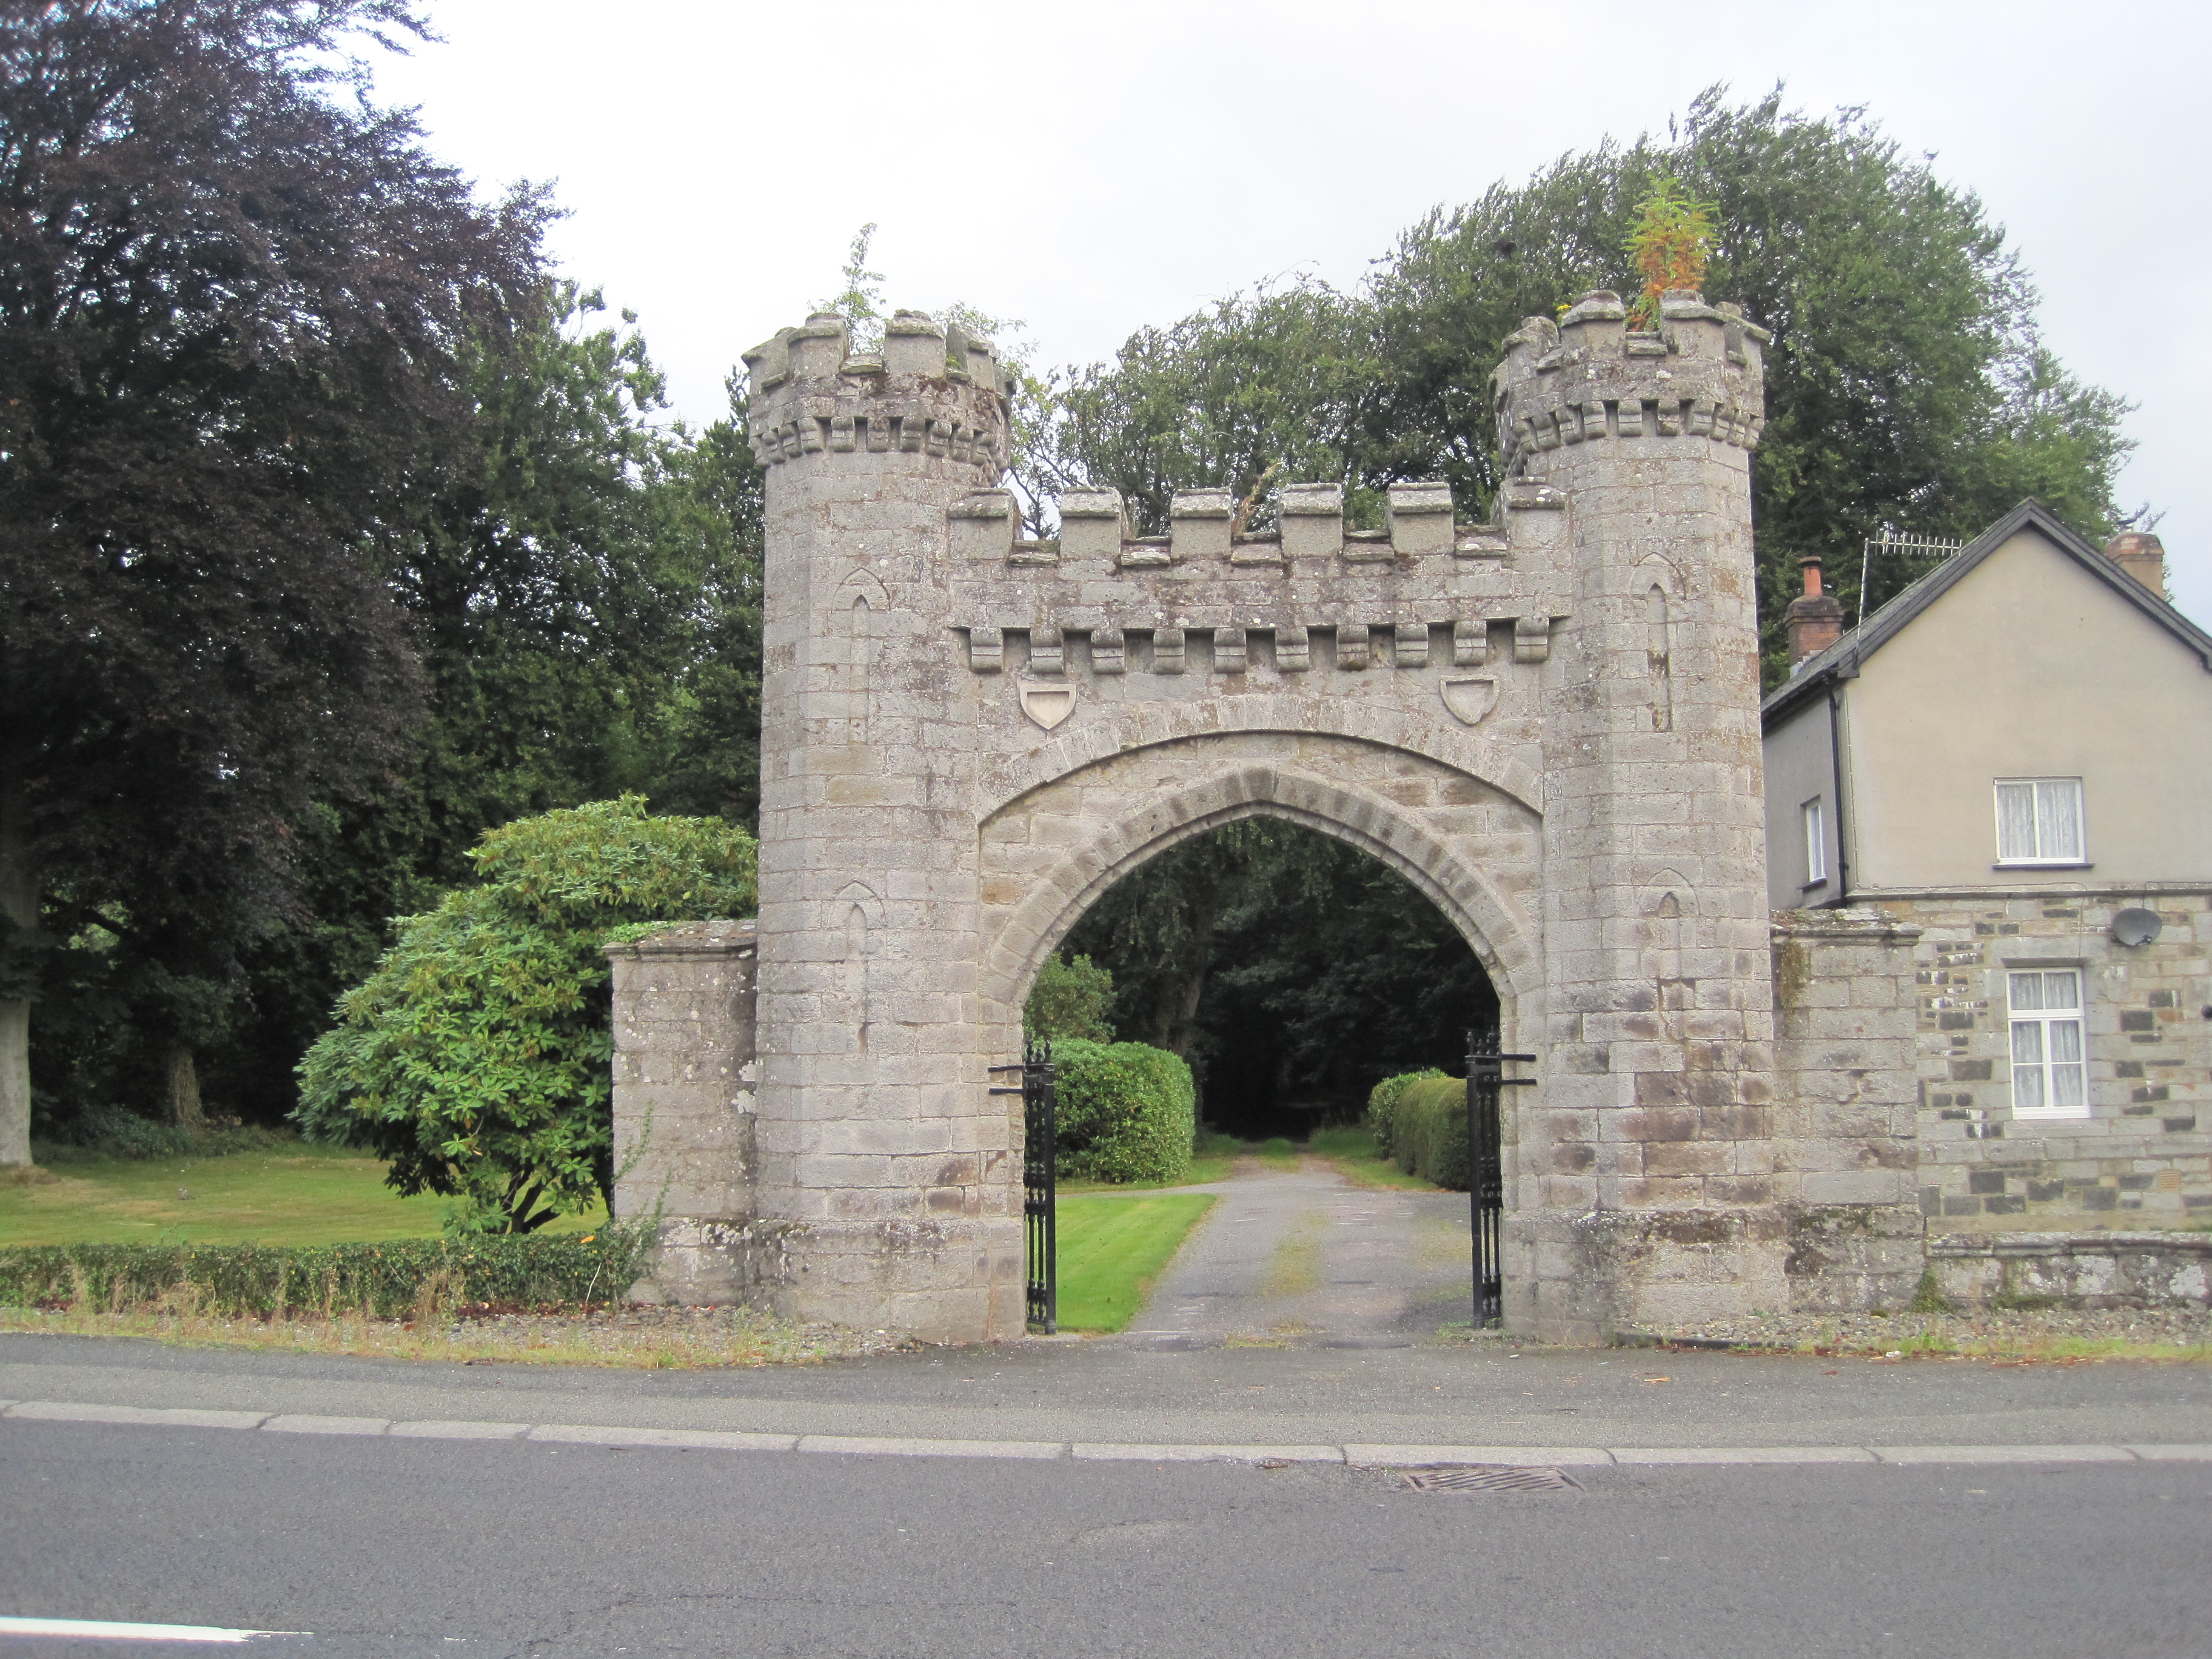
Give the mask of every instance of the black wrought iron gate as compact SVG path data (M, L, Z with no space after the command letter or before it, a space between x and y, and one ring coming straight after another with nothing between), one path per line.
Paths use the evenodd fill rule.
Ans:
M995 1073L1021 1073L1019 1087L993 1087L993 1094L1021 1093L1024 1109L1024 1207L1027 1324L1045 1334L1056 1334L1056 1139L1054 1071L1050 1042L1025 1043L1023 1063L990 1068Z
M1467 1063L1471 1225L1473 1238L1474 1317L1475 1329L1502 1324L1502 1245L1503 1171L1501 1097L1504 1087L1531 1085L1535 1079L1504 1077L1504 1063L1534 1060L1535 1055L1499 1053L1500 1033L1496 1026L1469 1030Z

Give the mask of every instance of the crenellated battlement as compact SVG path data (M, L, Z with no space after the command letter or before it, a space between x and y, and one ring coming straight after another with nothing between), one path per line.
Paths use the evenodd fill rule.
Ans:
M881 353L856 354L847 319L833 313L816 313L803 327L785 329L743 356L749 379L749 437L758 464L776 467L820 454L911 454L973 465L984 483L996 483L1008 462L1009 377L991 344L918 312L900 311L888 323Z
M1369 531L1348 527L1341 485L1321 483L1291 483L1280 491L1275 533L1247 536L1237 533L1235 498L1224 489L1177 491L1170 499L1169 535L1132 536L1121 493L1108 485L1070 489L1056 499L1061 535L1041 540L1018 540L1019 511L1010 490L980 489L950 511L956 561L998 560L1015 568L1075 564L1123 570L1180 570L1188 578L1225 565L1239 570L1316 571L1332 564L1395 567L1401 572L1430 559L1491 560L1510 551L1516 514L1553 512L1564 503L1560 492L1540 484L1519 483L1503 499L1498 520L1480 526L1459 523L1448 486L1438 480L1389 485L1386 528Z
M1168 536L1132 537L1123 497L1111 487L1066 490L1058 500L1061 535L1044 541L1018 538L1019 513L1011 491L979 489L949 509L947 545L954 568L951 623L969 638L970 668L997 672L1010 640L1027 639L1030 673L1060 674L1065 641L1088 639L1091 672L1118 674L1135 666L1139 640L1146 672L1182 673L1191 642L1212 640L1215 670L1240 674L1249 659L1248 638L1273 640L1272 664L1288 673L1315 663L1311 638L1334 641L1326 659L1346 670L1381 663L1423 667L1435 652L1459 667L1483 664L1492 625L1506 628L1514 660L1546 661L1554 621L1569 614L1565 495L1547 484L1518 480L1502 495L1497 523L1460 525L1447 486L1436 482L1390 485L1387 528L1369 532L1347 527L1340 485L1297 483L1282 489L1276 534L1237 536L1232 495L1218 489L1180 492L1172 498Z
M1662 296L1659 329L1637 332L1626 327L1627 308L1614 292L1601 289L1586 295L1558 321L1532 316L1506 341L1507 355L1493 378L1502 465L1509 477L1541 476L1546 453L1587 443L1626 444L1698 437L1741 448L1755 447L1764 424L1763 349L1772 337L1732 305L1708 306L1696 292L1676 289Z

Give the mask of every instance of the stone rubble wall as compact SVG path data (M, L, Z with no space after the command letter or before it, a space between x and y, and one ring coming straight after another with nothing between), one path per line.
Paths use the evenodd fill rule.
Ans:
M2202 1226L2212 1221L2212 891L2201 889L2149 892L2049 891L2036 897L1882 894L1876 901L1886 912L1919 929L1915 990L1920 1163L1917 1200L1932 1233ZM2011 1113L2007 971L2045 964L2082 969L2091 1116L2080 1119L2015 1119ZM2115 911L2147 907L2162 917L2160 938L2142 946L2121 946L2110 937Z

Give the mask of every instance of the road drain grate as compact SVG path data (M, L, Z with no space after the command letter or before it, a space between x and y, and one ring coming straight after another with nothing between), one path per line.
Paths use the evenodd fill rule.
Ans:
M1405 1486L1414 1490L1439 1492L1523 1492L1580 1489L1578 1484L1558 1468L1473 1466L1404 1470L1400 1473Z

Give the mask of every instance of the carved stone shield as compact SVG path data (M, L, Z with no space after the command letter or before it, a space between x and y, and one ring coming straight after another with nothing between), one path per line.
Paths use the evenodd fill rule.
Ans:
M1498 689L1494 676L1447 676L1443 682L1440 692L1445 707L1457 720L1470 726L1479 724L1495 705Z
M1042 728L1051 730L1064 721L1073 711L1075 699L1073 688L1066 684L1024 683L1018 685L1020 705L1024 715Z

